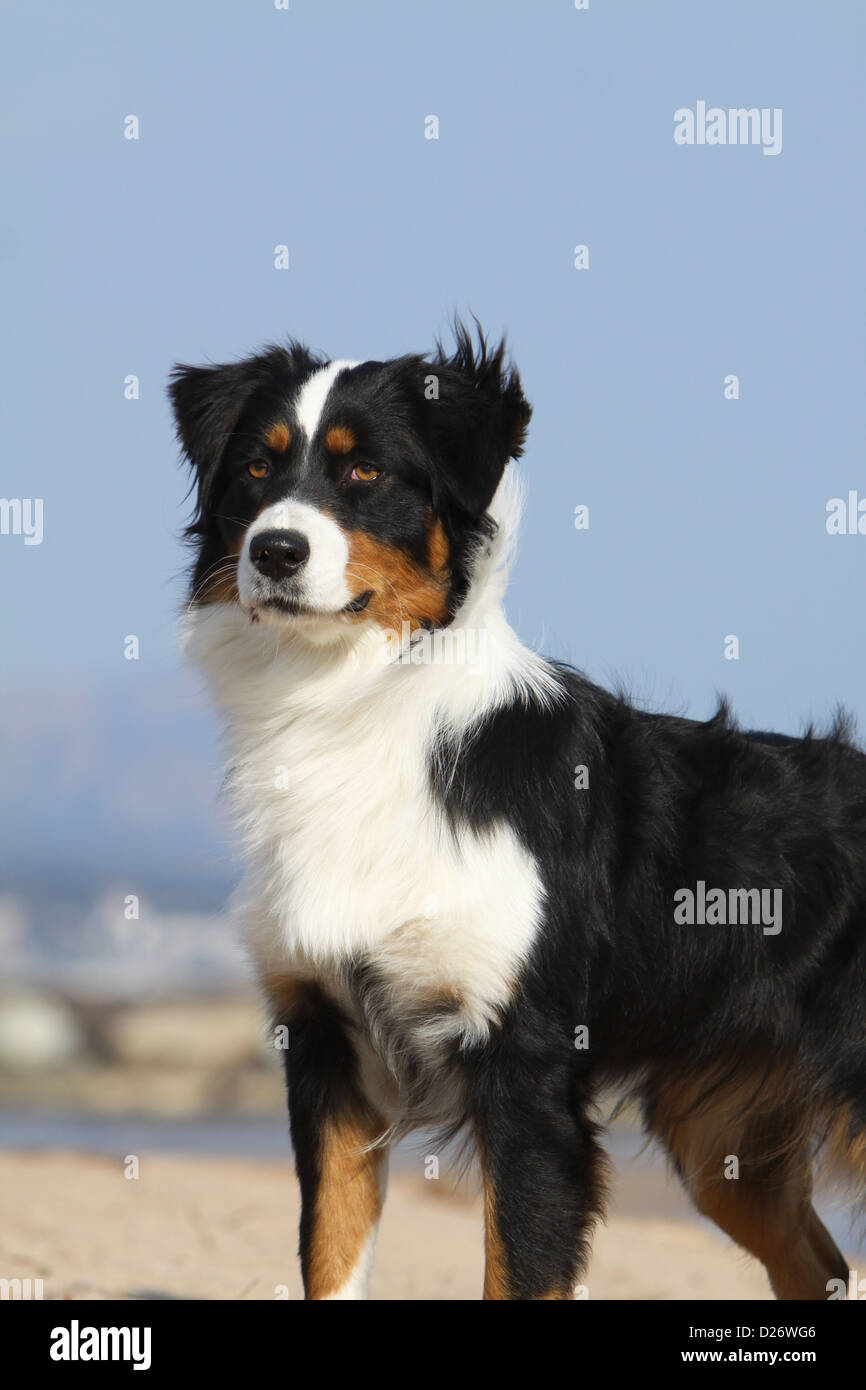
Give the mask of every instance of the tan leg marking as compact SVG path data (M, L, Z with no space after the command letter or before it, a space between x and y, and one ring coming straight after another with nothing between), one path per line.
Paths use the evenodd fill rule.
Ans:
M758 1078L733 1084L700 1102L698 1087L668 1090L657 1107L653 1128L677 1160L683 1181L699 1210L736 1242L763 1263L778 1299L827 1299L827 1280L847 1276L847 1264L811 1204L811 1165L808 1144L814 1116L785 1093L784 1076L770 1077L762 1085ZM725 1178L725 1165L729 1154L739 1159L739 1178ZM698 1106L692 1114L687 1113L690 1102Z
M328 1124L322 1137L319 1184L315 1202L315 1212L309 1257L309 1284L306 1297L313 1300L324 1299L342 1290L356 1270L379 1220L382 1208L381 1170L386 1157L384 1149L365 1150L365 1146L381 1138L386 1126L381 1117L360 1108Z
M483 1293L483 1300L507 1300L511 1298L509 1286L505 1248L498 1230L496 1219L495 1196L492 1184L485 1171L484 1178L485 1246L485 1269Z
M387 1146L370 1147L385 1136L388 1124L375 1110L358 1098L341 1113L330 1117L318 1132L318 1176L313 1203L313 1216L308 1255L307 1300L323 1300L341 1292L357 1272L380 1217L382 1208ZM309 1006L309 990L318 988L308 980L285 973L270 973L261 980L276 1020L288 1023L290 1047L292 1018Z

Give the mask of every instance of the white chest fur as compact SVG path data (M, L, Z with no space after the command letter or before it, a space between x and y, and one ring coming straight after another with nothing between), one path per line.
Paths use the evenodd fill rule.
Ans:
M468 738L479 719L518 697L550 702L560 694L555 673L521 644L505 620L501 602L506 557L495 548L448 631L464 636L473 663L401 664L374 623L345 629L345 640L317 644L312 633L255 623L235 604L214 604L191 612L186 643L226 713L231 795L245 845L248 870L242 893L242 913L250 947L262 974L294 973L332 982L354 964L372 967L393 1010L408 1017L441 999L450 1001L452 1026L467 1037L484 1035L509 996L535 941L543 910L543 889L535 862L506 821L482 831L449 825L432 791L429 759L437 733L445 729L455 745Z
M543 893L534 861L505 823L480 835L469 829L455 832L440 812L430 783L429 752L437 726L467 719L493 691L482 673L386 664L369 642L350 652L304 648L276 640L235 609L216 606L195 616L192 644L229 711L230 790L247 851L248 873L243 892L243 915L251 949L263 973L293 971L327 977L349 962L368 962L408 1010L436 997L458 1000L464 1030L477 1035L507 1000L538 928Z

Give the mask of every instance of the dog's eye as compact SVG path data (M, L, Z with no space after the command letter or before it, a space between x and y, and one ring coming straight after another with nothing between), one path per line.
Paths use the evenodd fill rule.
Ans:
M351 480L365 482L372 482L380 476L381 470L373 464L365 462L360 462L354 466L349 476Z
M247 471L254 479L261 480L268 476L270 472L270 465L267 461L261 460L255 460L247 464Z

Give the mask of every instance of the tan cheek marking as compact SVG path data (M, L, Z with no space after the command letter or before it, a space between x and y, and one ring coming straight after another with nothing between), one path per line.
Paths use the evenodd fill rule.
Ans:
M272 426L265 438L265 442L269 448L278 453L285 453L291 442L291 432L286 421L279 421Z
M355 448L357 443L356 436L348 427L340 425L330 428L327 432L325 438L326 447L333 453L340 455L345 455Z
M363 532L347 532L349 548L347 577L354 596L358 596L368 589L373 589L374 596L360 618L372 617L386 630L400 633L402 622L408 622L412 632L423 625L442 623L447 618L450 581L448 564L450 549L441 521L434 521L431 515L428 537L429 569L419 564L404 552Z
M442 522L438 519L434 520L431 512L430 516L428 536L428 551L431 570L436 574L440 574L448 569L450 558L450 545Z
M412 631L423 625L442 622L448 613L448 576L435 576L420 566L404 552L364 533L350 532L347 537L349 545L347 577L355 595L359 596L368 588L375 592L362 617L372 617L388 630L400 633L402 622L408 622Z

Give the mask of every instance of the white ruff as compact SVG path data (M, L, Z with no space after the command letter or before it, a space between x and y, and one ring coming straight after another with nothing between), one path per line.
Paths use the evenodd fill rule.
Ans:
M397 1014L450 992L462 1001L456 1029L467 1040L485 1035L498 1009L506 1003L538 930L544 892L534 860L505 823L485 833L451 831L437 807L430 785L429 754L439 730L463 740L477 720L498 707L529 698L549 704L562 695L555 672L519 641L501 611L507 567L519 517L519 495L511 480L502 485L490 510L500 525L496 540L477 557L472 585L451 629L485 635L472 666L395 664L381 629L373 622L339 626L339 637L326 645L307 639L301 626L256 624L235 604L213 604L192 610L187 625L187 650L206 675L227 718L230 788L250 867L241 894L241 910L250 947L262 973L291 973L334 979L351 960L365 957L385 980Z

